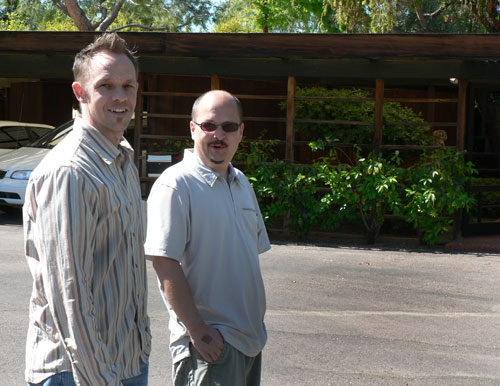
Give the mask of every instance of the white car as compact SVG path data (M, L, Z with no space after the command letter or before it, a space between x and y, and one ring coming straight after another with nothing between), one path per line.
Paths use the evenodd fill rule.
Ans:
M4 154L33 142L49 132L55 127L53 126L44 124L20 122L16 121L8 121L0 120L0 155Z
M6 154L0 155L0 208L21 207L24 203L26 187L31 173L49 151L61 141L73 128L73 120L59 126L37 140L28 145L12 151ZM130 123L125 135L128 140L133 142L134 124L134 119Z
M24 204L25 192L30 174L44 157L73 127L73 121L70 121L52 130L37 140L28 145L9 152L0 156L0 206L14 206L19 207Z

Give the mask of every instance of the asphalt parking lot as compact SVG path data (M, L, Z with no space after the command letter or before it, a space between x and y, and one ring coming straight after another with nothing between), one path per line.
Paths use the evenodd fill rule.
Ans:
M446 253L441 250L409 250L395 246L366 248L362 246L325 245L321 246L273 243L273 249L260 257L267 291L268 309L266 320L270 339L264 351L262 386L391 385L500 385L500 255L483 253ZM24 347L27 318L27 308L32 282L23 254L22 226L19 212L10 215L0 212L0 303L1 343L0 384L10 386L23 385ZM153 336L153 348L150 371L150 386L171 385L168 345L167 315L158 292L152 267L149 262L149 307Z

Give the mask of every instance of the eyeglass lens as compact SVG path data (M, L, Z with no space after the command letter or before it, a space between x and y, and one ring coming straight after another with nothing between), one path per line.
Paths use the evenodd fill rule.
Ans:
M240 124L232 122L228 122L220 125L225 132L234 132L238 130L240 126ZM219 125L216 124L212 122L203 122L199 124L198 124L202 129L203 130L207 132L212 132L216 130Z

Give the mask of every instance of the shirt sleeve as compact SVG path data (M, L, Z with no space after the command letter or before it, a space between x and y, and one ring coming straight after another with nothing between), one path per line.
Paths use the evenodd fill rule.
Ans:
M259 254L263 253L271 249L271 245L270 242L265 225L255 193L249 182L248 185L251 190L257 214L258 222L258 231L257 229L258 235L258 250Z
M93 257L93 244L97 223L97 200L87 182L70 167L64 167L30 182L28 195L32 201L32 215L34 219L34 234L38 235L34 241L41 267L43 284L49 308L54 320L57 332L71 361L74 378L79 385L122 385L115 370L107 348L97 328L96 312L92 295L94 262Z
M159 256L172 258L178 261L181 261L185 249L190 240L190 219L189 212L190 208L189 203L189 195L185 187L180 186L164 182L162 179L158 179L153 186L147 201L147 232L145 244L145 254L151 256Z

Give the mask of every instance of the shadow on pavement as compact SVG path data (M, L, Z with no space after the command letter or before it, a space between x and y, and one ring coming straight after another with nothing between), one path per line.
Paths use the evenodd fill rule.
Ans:
M0 225L18 225L22 226L22 209L20 208L6 207L0 207Z
M287 245L291 246L293 245L305 247L311 246L342 249L345 248L350 248L367 251L394 251L431 254L470 254L480 256L490 254L498 254L500 251L500 235L472 238L462 238L439 243L435 245L427 245L420 243L417 237L412 238L385 235L378 238L376 244L367 244L363 235L337 233L333 232L328 234L318 235L312 234L310 238L307 242L298 241L292 237L285 237L270 233L270 237L273 244Z
M421 244L416 237L408 237L380 236L378 240L375 244L370 245L365 242L363 235L346 234L338 233L323 233L311 234L310 240L306 242L302 242L293 237L285 237L281 234L274 234L271 230L269 233L271 241L274 244L303 246L301 247L313 246L331 248L353 248L366 251L375 250L400 251L421 253L448 254L452 254L456 253L481 255L491 253L499 254L500 250L500 236L462 238L446 243L442 243L431 246ZM0 206L0 225L9 225L22 226L22 209L13 207L4 207Z

